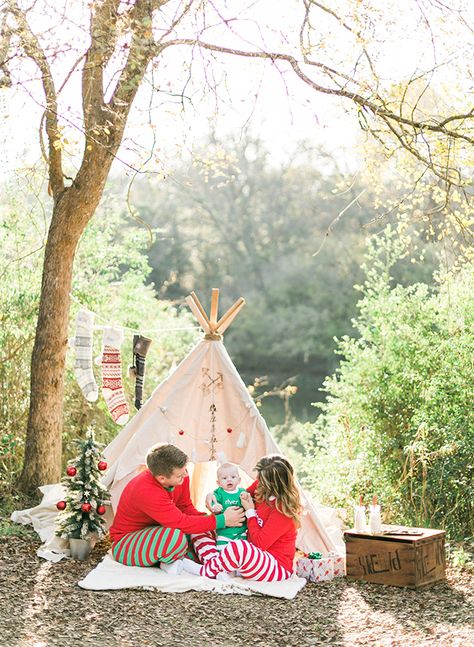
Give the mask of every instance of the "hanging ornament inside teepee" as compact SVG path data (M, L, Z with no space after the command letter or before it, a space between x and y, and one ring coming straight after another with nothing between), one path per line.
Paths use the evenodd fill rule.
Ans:
M226 431L227 431L228 434L232 433L233 429L229 427L228 427Z
M237 441L236 446L237 448L242 449L245 445L246 438L244 432L241 432Z

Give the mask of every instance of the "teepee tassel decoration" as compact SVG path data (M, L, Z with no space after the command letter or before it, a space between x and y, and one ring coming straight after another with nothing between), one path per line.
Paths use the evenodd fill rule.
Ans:
M98 388L93 374L92 365L92 354L93 326L94 314L86 309L80 309L76 318L76 334L73 343L76 352L76 356L74 368L74 373L78 383L85 398L90 402L95 402L98 397Z
M219 466L220 465L227 463L227 458L224 452L223 451L219 451L216 456L216 460Z
M126 401L122 383L122 370L120 348L123 341L123 332L121 329L109 328L105 328L103 338L103 350L101 359L102 371L102 392L113 421L120 425L125 425L129 418L129 409Z
M242 449L245 445L246 439L244 432L241 432L237 441L236 446L238 449Z

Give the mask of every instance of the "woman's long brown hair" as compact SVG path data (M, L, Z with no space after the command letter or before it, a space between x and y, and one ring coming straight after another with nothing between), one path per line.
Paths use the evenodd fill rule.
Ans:
M262 458L257 464L256 468L258 475L258 485L255 494L255 498L256 502L261 502L268 499L273 496L276 497L275 506L280 512L294 521L296 526L300 527L300 518L302 507L300 496L296 483L293 467L287 459L279 455L271 455Z

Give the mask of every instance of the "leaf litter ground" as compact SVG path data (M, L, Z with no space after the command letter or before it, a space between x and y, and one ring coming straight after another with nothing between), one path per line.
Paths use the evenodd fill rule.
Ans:
M432 646L467 647L474 644L474 574L448 569L448 581L420 591L346 582L343 578L319 585L307 585L293 601L262 597L189 592L182 594L166 594L155 591L125 590L110 592L83 591L77 584L103 557L108 547L98 544L88 560L82 563L70 560L54 564L38 558L35 554L39 544L30 538L13 536L0 539L0 645L16 647L69 647L78 645L86 647L182 647L299 646L324 645L393 647Z

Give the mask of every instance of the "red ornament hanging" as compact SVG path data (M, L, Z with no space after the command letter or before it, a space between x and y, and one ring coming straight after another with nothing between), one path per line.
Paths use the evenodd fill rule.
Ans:
M179 435L184 435L185 431L184 433L184 430L180 429L178 432Z
M228 434L232 433L233 429L229 427L228 429L227 427L227 433L230 433Z
M97 514L101 515L105 514L106 510L105 506L101 504L99 505L98 505L96 510L97 512Z
M77 474L77 470L76 467L72 466L68 466L70 467L67 467L66 472L67 476L72 477L73 477Z
M66 503L66 502L62 500L62 501L57 502L56 506L59 511L60 509L60 511L65 509L67 504Z
M108 466L106 461L99 461L98 464L98 468L100 471L104 471L106 470Z
M81 508L82 512L87 513L91 511L92 507L90 503L86 502L82 504Z

